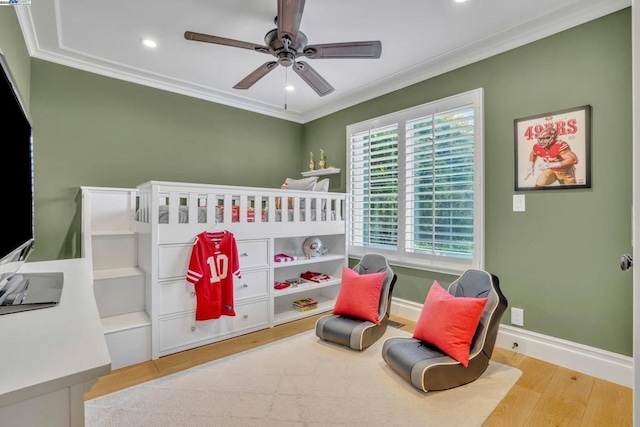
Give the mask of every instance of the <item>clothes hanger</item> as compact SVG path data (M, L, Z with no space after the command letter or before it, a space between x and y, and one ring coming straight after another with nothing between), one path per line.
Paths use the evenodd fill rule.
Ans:
M219 223L217 219L218 218L213 218L213 225L210 227L209 227L207 231L212 231L210 232L219 231L218 228Z
M213 241L213 242L217 242L221 240L224 235L226 234L226 230L221 230L219 227L220 222L215 217L214 220L213 225L206 230L205 231L207 235L207 237Z

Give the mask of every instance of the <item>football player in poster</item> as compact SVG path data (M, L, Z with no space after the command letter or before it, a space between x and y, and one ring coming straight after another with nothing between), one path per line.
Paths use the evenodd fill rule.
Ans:
M535 187L547 186L557 182L563 185L567 185L576 184L575 169L574 165L578 163L578 159L575 153L571 149L568 143L562 140L557 140L557 131L553 128L546 128L539 133L538 137L538 141L533 147L529 157L529 164L526 179L533 176L536 159L541 158L543 163L538 166L542 173L540 173L536 180Z

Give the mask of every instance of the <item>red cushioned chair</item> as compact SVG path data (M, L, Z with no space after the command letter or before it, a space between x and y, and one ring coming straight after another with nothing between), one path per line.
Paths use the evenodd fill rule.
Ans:
M366 254L353 269L361 275L382 272L386 272L381 291L378 312L379 326L370 321L347 316L333 314L321 317L316 323L316 335L322 340L339 344L360 351L370 346L383 336L389 321L389 315L393 288L396 281L396 277L387 260L384 256L376 254Z
M487 272L479 270L467 270L449 286L448 292L456 297L488 298L470 346L469 363L466 367L434 346L415 338L389 338L383 343L382 356L389 367L418 389L425 391L445 390L466 384L477 379L487 368L493 352L501 319L508 305L507 300L500 290L498 277Z

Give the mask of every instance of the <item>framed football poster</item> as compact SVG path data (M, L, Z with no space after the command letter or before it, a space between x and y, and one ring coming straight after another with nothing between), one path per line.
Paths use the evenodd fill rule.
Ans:
M586 105L559 111L551 112L514 120L515 150L515 191L587 188L591 188L590 148L591 144L591 105Z

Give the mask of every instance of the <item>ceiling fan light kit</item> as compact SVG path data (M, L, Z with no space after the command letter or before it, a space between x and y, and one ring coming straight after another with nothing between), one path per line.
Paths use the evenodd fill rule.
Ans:
M266 33L264 40L266 45L262 45L211 35L189 31L184 34L184 39L251 50L274 56L277 60L265 62L235 85L235 89L248 89L279 65L292 68L294 72L320 96L326 96L335 90L321 75L306 62L297 60L301 57L312 59L345 58L366 58L373 59L380 58L382 46L380 41L364 41L308 45L308 38L299 29L306 0L278 0L277 16L274 21L278 27Z

